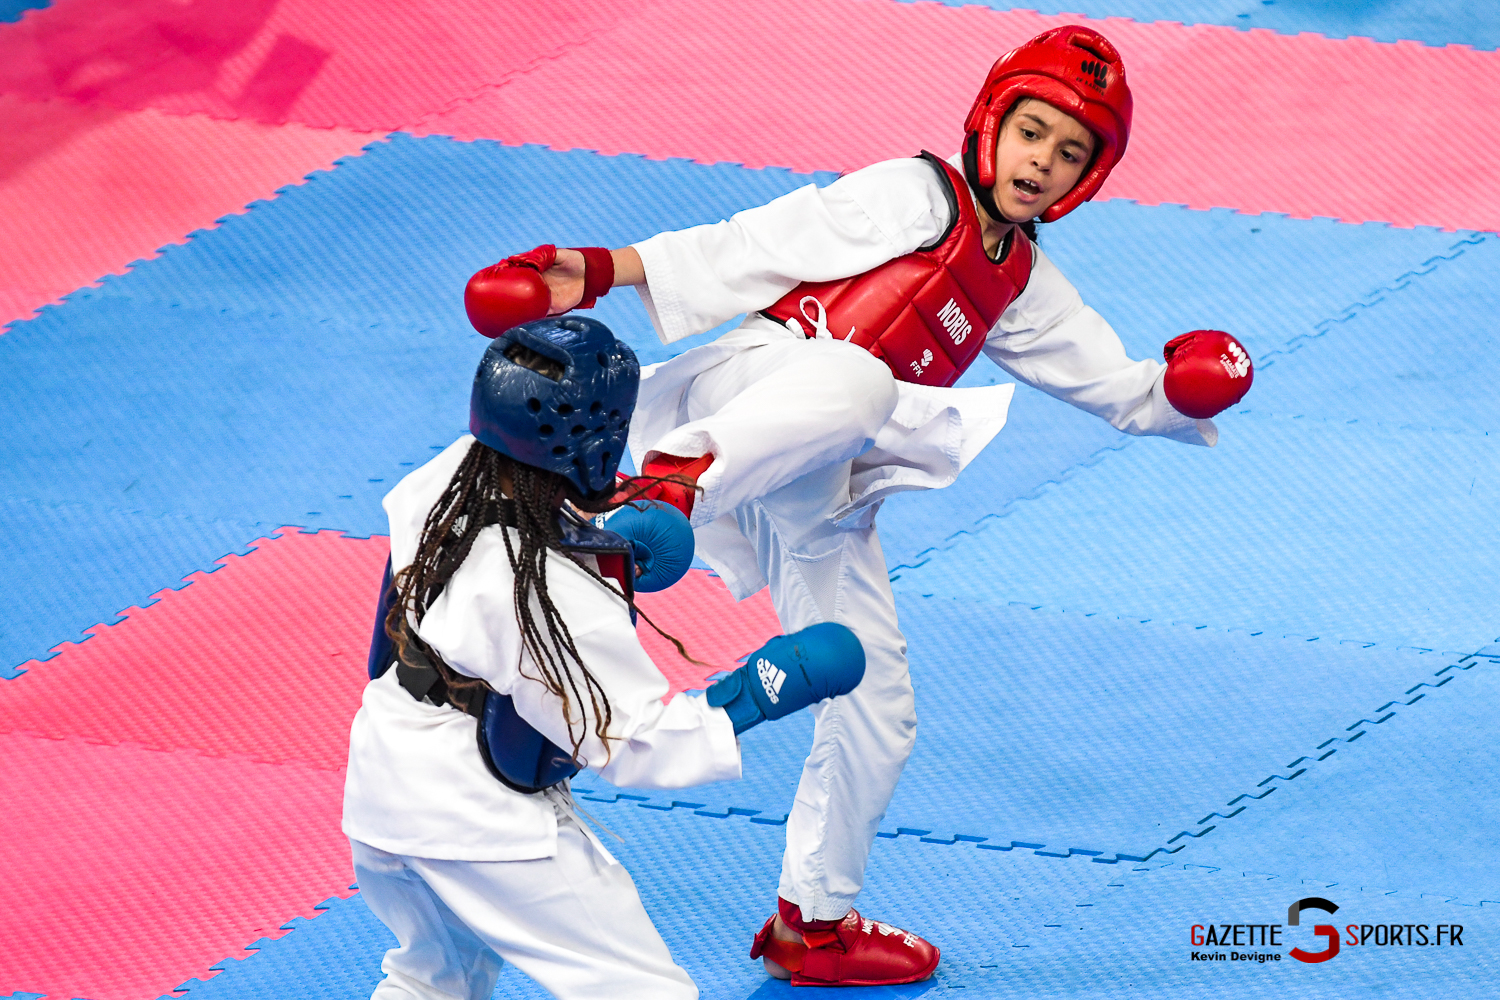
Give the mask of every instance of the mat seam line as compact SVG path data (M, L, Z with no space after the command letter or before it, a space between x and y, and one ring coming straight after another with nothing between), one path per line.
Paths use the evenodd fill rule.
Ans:
M1468 246L1484 244L1491 236L1483 232L1471 232L1450 246L1447 251L1429 258L1416 268L1401 273L1332 315L1313 324L1314 333L1294 335L1282 347L1266 352L1256 363L1257 368L1271 367L1277 358L1293 353L1314 339L1323 336L1337 324L1346 322L1382 301L1387 295L1409 288L1414 281L1431 273L1441 266L1462 256ZM888 572L892 583L900 578L900 570L918 568L942 553L952 551L964 536L972 537L988 529L994 522L1011 515L1021 509L1020 504L1039 499L1046 489L1061 486L1070 480L1082 469L1094 466L1108 458L1110 452L1121 452L1138 438L1127 438L1122 442L1099 449L1081 462L1070 467L1057 476L1040 484L1030 492L1007 502L998 512L989 513L935 545L920 551L912 559L921 561L899 563Z

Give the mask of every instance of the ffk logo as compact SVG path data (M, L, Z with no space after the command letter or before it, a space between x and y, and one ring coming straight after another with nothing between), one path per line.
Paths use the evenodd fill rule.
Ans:
M919 379L925 372L926 367L930 365L934 359L934 355L930 349L924 349L922 356L919 360L910 361L910 366Z
M1082 72L1091 77L1093 85L1101 91L1105 89L1108 77L1108 68L1106 64L1093 60L1084 60L1081 64Z

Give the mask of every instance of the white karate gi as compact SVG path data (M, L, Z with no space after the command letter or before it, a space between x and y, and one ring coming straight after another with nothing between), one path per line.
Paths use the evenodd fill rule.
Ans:
M916 720L907 660L873 516L885 498L899 491L946 487L1004 425L1013 385L966 389L924 387L895 380L886 366L861 348L825 336L806 340L758 313L803 281L827 281L859 274L929 243L947 229L950 207L932 166L916 158L882 162L842 177L826 188L805 187L720 223L660 234L636 245L647 275L640 295L664 344L705 331L743 312L751 315L737 330L645 371L629 443L638 467L657 453L688 457L714 454L692 516L699 552L740 600L768 585L783 628L787 633L824 620L844 623L860 637L868 654L865 679L855 693L815 706L816 734L789 817L780 895L800 905L805 919L842 918L859 892L870 847L914 740ZM1211 421L1189 419L1171 408L1162 389L1163 364L1129 360L1117 335L1035 246L1029 285L987 334L983 353L1015 378L1102 417L1123 431L1212 445L1218 433Z
M414 700L390 670L367 686L352 726L343 818L363 898L401 942L384 957L385 978L373 995L381 1000L490 997L503 960L512 962L557 997L620 1000L698 997L698 991L672 958L643 908L630 877L575 814L565 785L531 797L508 789L488 772L477 749L477 720L453 708ZM582 752L590 768L616 784L664 789L740 777L739 747L727 714L699 697L681 695L663 704L669 685L640 645L626 607L566 557L548 553L549 594L613 708L611 754L607 754L587 720ZM560 703L537 679L540 671L524 649L514 610L512 570L500 526L486 527L417 630L449 665L512 697L519 715L560 747L572 746ZM400 483L384 500L391 524L392 566L397 572L413 560L426 515L474 441L467 435Z

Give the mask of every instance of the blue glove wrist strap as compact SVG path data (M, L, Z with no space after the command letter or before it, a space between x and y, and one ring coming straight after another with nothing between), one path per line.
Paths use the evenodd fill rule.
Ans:
M741 668L709 686L706 693L709 706L723 708L729 716L737 736L766 719L752 697L746 681L748 668Z

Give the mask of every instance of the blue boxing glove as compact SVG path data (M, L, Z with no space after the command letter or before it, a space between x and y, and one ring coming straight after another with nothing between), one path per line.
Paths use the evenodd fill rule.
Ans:
M737 736L763 721L778 719L824 699L850 693L858 686L865 672L865 654L859 639L844 625L823 622L792 634L776 637L748 657L745 665L708 687L706 694L709 705L727 710Z
M695 551L695 539L689 521L675 506L659 501L644 500L628 503L605 516L603 527L621 536L632 545L637 573L633 588L638 592L650 593L663 590L678 582L691 566Z

